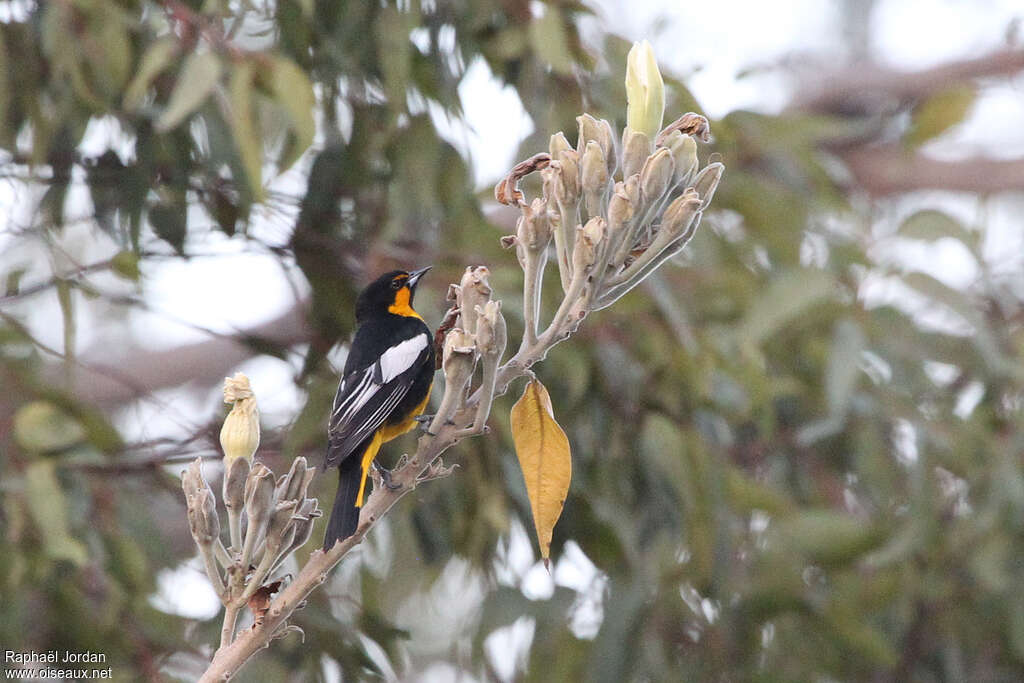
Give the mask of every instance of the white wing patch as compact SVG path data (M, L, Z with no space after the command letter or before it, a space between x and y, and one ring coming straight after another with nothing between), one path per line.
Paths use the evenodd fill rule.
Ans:
M378 391L380 387L411 368L429 343L428 335L421 334L393 346L383 353L378 361L359 373L354 373L345 379L345 384L352 382L352 389L343 388L344 398L336 405L331 418L331 425L343 424L353 417ZM385 416L394 406L386 402L381 407ZM382 410L377 410L373 418L377 417Z
M404 341L390 348L381 355L379 362L381 376L380 383L384 384L411 368L429 342L428 335L421 334Z

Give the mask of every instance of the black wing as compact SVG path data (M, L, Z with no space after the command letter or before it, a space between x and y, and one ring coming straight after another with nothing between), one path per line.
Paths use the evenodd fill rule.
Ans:
M390 347L369 366L347 374L342 380L335 398L328 429L328 450L324 467L337 465L354 451L383 424L406 395L429 358L431 341L427 333L423 332Z

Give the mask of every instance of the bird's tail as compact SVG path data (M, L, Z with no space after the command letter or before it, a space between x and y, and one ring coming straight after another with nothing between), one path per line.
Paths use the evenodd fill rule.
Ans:
M331 549L337 541L349 537L356 531L359 519L360 509L356 504L362 478L360 458L356 457L347 457L339 465L339 483L334 503L325 534L324 545L324 551Z

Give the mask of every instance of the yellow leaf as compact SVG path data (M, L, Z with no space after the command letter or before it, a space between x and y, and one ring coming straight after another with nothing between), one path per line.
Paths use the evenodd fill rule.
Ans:
M516 452L524 477L542 556L548 562L553 528L561 513L569 487L571 476L571 458L569 442L564 432L554 419L549 395L545 387L537 380L533 380L527 386L522 396L513 407L511 413L511 428Z

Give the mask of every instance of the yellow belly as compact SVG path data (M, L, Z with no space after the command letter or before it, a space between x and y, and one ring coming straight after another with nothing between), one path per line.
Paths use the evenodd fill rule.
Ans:
M421 403L415 407L406 420L400 423L392 425L384 425L376 431L372 440L362 456L361 463L361 480L356 502L356 507L362 507L364 498L365 485L369 469L382 444L394 439L414 428L416 424L415 418L422 414L429 399L430 393L428 390L427 395Z

